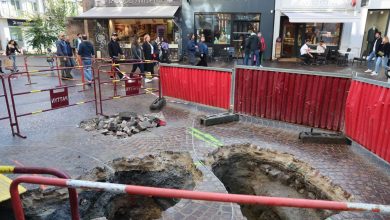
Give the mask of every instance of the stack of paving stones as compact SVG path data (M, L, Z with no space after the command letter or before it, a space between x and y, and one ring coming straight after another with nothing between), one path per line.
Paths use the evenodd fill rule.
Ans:
M106 135L111 135L115 136L119 138L125 138L156 127L164 126L165 122L163 116L159 114L151 114L139 115L134 112L119 112L121 113L110 116L100 116L92 119L84 120L80 122L79 127L87 131L94 131L98 130L101 134Z

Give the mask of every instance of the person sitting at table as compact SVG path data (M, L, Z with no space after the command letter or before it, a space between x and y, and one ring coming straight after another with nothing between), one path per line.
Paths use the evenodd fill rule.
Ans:
M316 49L318 53L319 54L324 54L327 47L323 40L321 40L319 44L319 46L318 44Z
M305 65L309 65L310 63L310 59L314 57L313 56L310 52L310 48L309 48L308 44L310 44L310 39L306 39L305 43L300 49L300 54L303 59L304 57L304 63Z

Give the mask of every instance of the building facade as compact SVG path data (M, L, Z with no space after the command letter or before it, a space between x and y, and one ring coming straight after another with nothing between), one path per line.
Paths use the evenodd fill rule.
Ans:
M25 39L22 27L31 15L44 12L44 0L2 0L0 3L0 51L5 49L8 41L12 39L17 41L18 45L24 50L28 50L27 40Z
M328 47L334 50L351 48L351 54L359 54L361 49L360 35L361 31L361 5L354 0L276 0L275 9L274 37L273 42L274 47L273 58L285 57L286 58L299 56L299 50L307 38L310 39L313 46L317 44L322 40L326 43ZM277 42L280 42L277 47Z

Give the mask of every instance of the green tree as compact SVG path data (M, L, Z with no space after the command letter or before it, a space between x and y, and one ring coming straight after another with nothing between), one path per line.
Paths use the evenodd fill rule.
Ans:
M46 9L45 16L46 16L48 24L54 32L58 33L63 32L65 31L66 27L66 22L67 17L74 16L77 14L77 6L73 1L67 0L47 0L45 1Z
M55 40L57 39L56 34L51 29L51 28L43 17L39 15L37 15L31 18L31 20L25 25L27 26L24 31L27 39L28 44L32 46L40 54L45 51L45 48L50 48Z

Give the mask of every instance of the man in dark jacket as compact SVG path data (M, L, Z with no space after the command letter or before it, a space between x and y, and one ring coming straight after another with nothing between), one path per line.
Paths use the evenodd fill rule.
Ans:
M82 39L82 43L80 43L78 50L78 54L81 58L83 65L84 69L84 73L85 77L87 80L89 85L91 84L93 75L92 72L91 68L92 64L92 59L94 56L94 49L92 43L87 40L87 36L83 34Z
M120 46L118 41L118 37L117 33L113 33L111 37L111 40L108 45L108 49L109 55L115 64L116 64L118 63L118 59L120 59L120 56L123 55L123 52ZM117 74L120 80L124 78L124 76L121 72L119 66L116 66L114 69Z
M64 68L65 66L66 68L68 60L67 57L67 45L65 41L65 34L61 33L60 33L56 42L56 48L57 50L56 55L59 57L57 58L60 62L60 67ZM67 74L66 69L63 69L61 70L62 74L62 78L67 79L70 77Z
M197 46L195 42L195 35L191 33L187 42L187 53L190 66L191 65L195 65L195 55Z
M69 37L68 36L65 38L66 48L66 52L67 60L65 64L67 68L68 67L65 71L66 76L68 79L72 79L74 77L71 74L72 68L70 68L75 66L75 62L73 58L73 51L71 46Z
M382 43L381 32L377 32L375 35L376 38L375 39L372 43L371 45L373 45L370 49L368 58L367 59L367 65L368 69L364 72L368 73L372 72L374 63L376 63L377 52L379 51L379 47L381 44Z
M259 53L259 49L258 47L259 43L259 39L255 33L251 30L247 31L250 35L247 39L245 43L245 60L244 58L245 65L248 65L249 63L249 57L251 60L251 64L252 66L255 65L254 58L255 55L256 57L256 63L258 64Z

